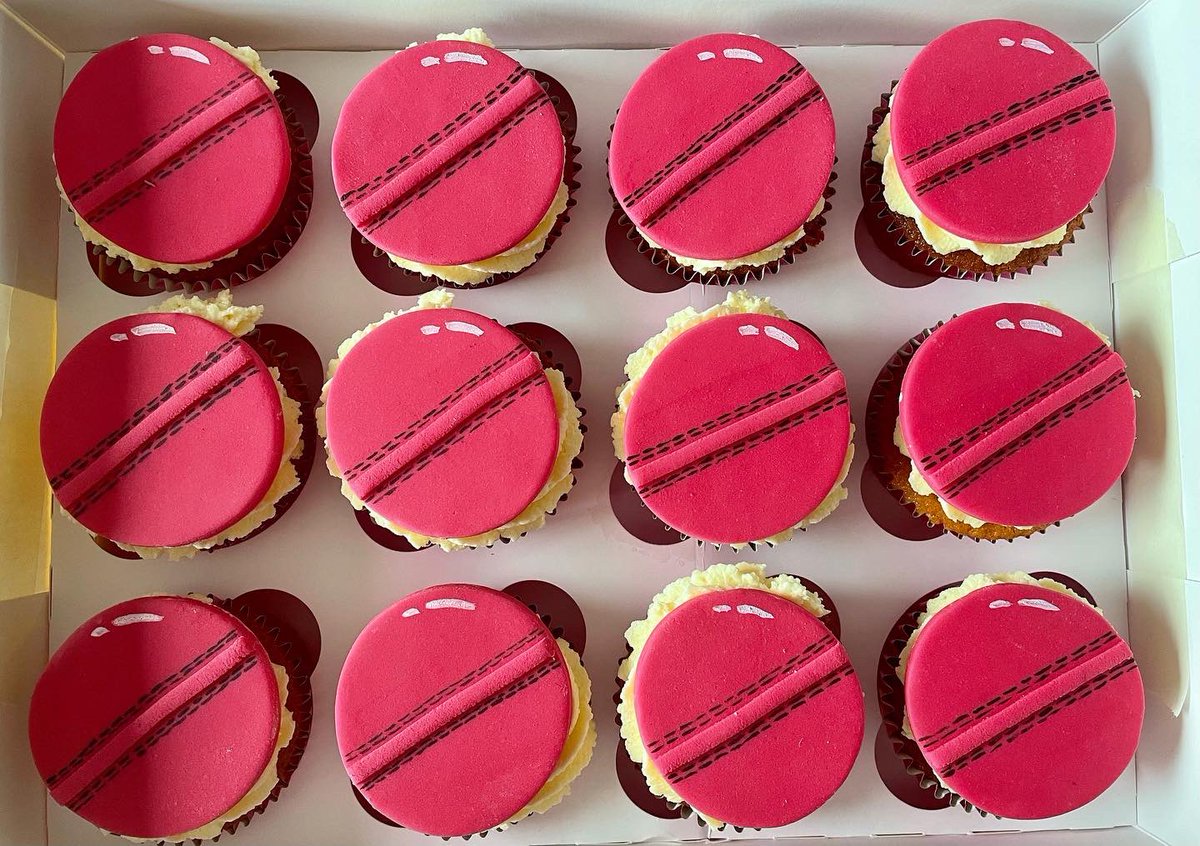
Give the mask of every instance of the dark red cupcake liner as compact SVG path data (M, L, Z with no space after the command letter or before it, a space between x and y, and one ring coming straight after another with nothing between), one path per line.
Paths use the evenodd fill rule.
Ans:
M923 239L912 237L911 224L907 232L904 221L909 220L887 206L884 197L882 178L883 167L872 159L873 139L890 107L891 92L897 84L894 80L890 91L881 95L880 105L873 110L864 145L860 171L860 184L864 205L863 219L868 232L882 252L907 272L962 280L992 282L1030 274L1034 267L1046 265L1050 258L1061 255L1064 245L1074 242L1075 232L1085 228L1084 217L1092 210L1090 204L1077 218L1070 222L1064 240L1056 245L1029 249L1044 254L1037 258L1019 261L1025 250L1014 260L982 272L964 267L956 263L954 254L944 255L936 252ZM910 282L901 280L898 287L913 287Z
M187 270L172 274L157 270L143 271L135 269L127 259L110 256L102 246L84 242L89 264L99 280L113 291L130 296L149 296L167 292L209 292L245 284L271 269L292 249L302 233L310 216L313 199L313 174L311 152L317 125L316 106L311 94L301 82L288 74L273 72L281 86L275 95L282 109L290 141L292 162L291 173L284 197L273 219L255 239L239 248L235 254L201 270Z
M441 287L462 290L469 290L492 287L516 278L537 265L545 256L561 235L570 218L571 209L577 205L576 193L580 190L578 174L582 167L578 160L582 150L574 143L578 124L577 110L569 93L555 78L540 70L530 69L532 74L547 93L556 109L566 146L562 180L567 184L568 198L566 207L558 216L541 250L531 264L519 270L494 274L483 282L476 284L455 283L400 267L392 262L385 251L377 247L351 226L350 233L350 249L356 265L364 277L376 287L390 294L401 296L418 296Z

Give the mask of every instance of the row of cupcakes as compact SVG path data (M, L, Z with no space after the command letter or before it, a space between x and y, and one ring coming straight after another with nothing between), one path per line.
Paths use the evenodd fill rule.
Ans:
M254 50L174 33L135 37L101 51L85 64L66 89L55 124L54 151L59 187L85 239L110 262L122 263L161 287L211 288L243 283L276 263L301 233L312 201L311 134ZM1044 28L1013 20L983 20L952 28L921 50L874 113L861 166L869 229L883 247L936 272L959 277L994 278L1032 269L1071 241L1110 167L1116 125L1109 90L1087 58ZM400 50L359 81L342 106L332 142L332 173L340 204L363 242L402 270L460 287L495 284L531 266L563 228L574 201L574 117L558 83L494 48L482 30L470 30ZM831 108L815 77L791 54L758 36L713 33L678 44L651 63L628 92L613 123L608 159L609 183L624 227L650 262L704 281L744 281L774 270L820 240L834 180L835 130Z

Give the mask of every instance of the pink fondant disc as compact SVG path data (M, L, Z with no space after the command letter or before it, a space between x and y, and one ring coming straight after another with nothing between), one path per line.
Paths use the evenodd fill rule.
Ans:
M1000 584L974 591L932 616L917 638L908 661L904 686L906 711L921 751L947 787L980 809L1007 819L1035 819L1055 816L1083 806L1105 791L1133 760L1143 718L1144 698L1140 674L1128 645L1096 609L1082 601L1039 586Z
M97 826L115 834L153 840L186 832L216 820L243 798L273 760L281 718L280 690L267 653L255 635L234 616L202 600L180 596L151 596L125 601L95 615L76 630L53 655L38 682L30 704L29 733L34 762L54 799Z
M639 730L654 765L691 808L738 827L776 827L796 821L823 805L843 783L858 753L864 732L864 696L843 646L819 619L791 600L757 589L735 589L702 594L671 611L653 630L642 651L634 677L634 704Z
M349 95L339 117L332 145L333 180L344 210L358 231L380 249L413 261L436 265L456 265L495 256L518 245L544 217L563 178L564 138L555 107L534 76L509 56L485 45L441 39L400 51L363 78Z
M1086 209L1106 178L1115 147L1115 119L1107 85L1087 59L1060 38L1040 27L1013 20L984 20L964 24L947 31L921 50L900 79L891 101L891 141L898 172L907 191L922 212L946 230L962 237L989 243L1016 243L1033 240L1067 223Z
M102 537L128 544L152 547L180 546L206 539L233 525L263 499L283 460L282 406L275 383L264 361L247 343L205 319L186 314L146 313L119 318L94 330L66 355L52 380L41 413L41 448L44 467L59 503L83 526Z
M614 194L632 221L656 243L679 255L709 259L733 259L754 253L785 239L802 226L822 196L834 164L835 134L832 111L816 79L793 57L780 48L756 36L722 33L691 39L668 50L642 73L623 101L613 128L608 171Z
M1087 325L1048 307L1024 303L1002 303L970 311L937 328L915 353L903 377L900 410L901 433L922 476L942 499L977 519L1012 526L1045 525L1072 516L1098 500L1120 478L1130 458L1136 431L1133 391L1127 379L1123 360Z
M535 498L548 479L558 449L559 429L553 394L538 358L516 335L490 318L459 309L417 309L383 322L359 341L341 361L329 386L327 405L328 448L344 479L370 509L404 528L437 538L463 538L492 530L513 519Z
M282 204L291 168L290 146L282 111L269 87L243 63L209 41L185 35L164 33L134 37L106 48L91 58L71 81L60 104L54 131L54 154L59 180L73 208L93 228L124 250L160 263L185 264L213 261L238 249L264 230Z
M634 393L625 421L626 470L646 505L664 522L690 536L715 543L738 543L764 539L788 529L813 512L832 489L841 473L850 437L850 416L844 377L820 342L802 327L785 319L757 314L733 314L706 321L677 336L654 359Z
M372 620L352 645L338 683L335 712L337 741L348 775L370 805L396 823L425 834L452 837L488 831L515 816L545 784L562 753L574 710L570 675L555 639L535 613L510 595L476 585L450 584L427 588L405 597Z

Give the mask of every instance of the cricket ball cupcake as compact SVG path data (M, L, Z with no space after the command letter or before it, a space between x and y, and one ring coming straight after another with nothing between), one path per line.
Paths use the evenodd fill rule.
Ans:
M532 72L495 48L482 30L473 29L401 50L358 82L342 107L332 144L333 179L342 207L356 231L402 268L460 286L480 285L530 266L545 249L549 235L564 220L569 200L565 174L565 139L555 105Z
M1089 60L1053 33L1022 21L984 20L964 24L947 31L921 50L885 99L869 132L864 167L864 187L873 234L882 244L897 248L952 277L996 279L1043 264L1072 240L1108 172L1114 152L1116 125L1109 89Z
M287 657L289 648L275 639L274 621L257 620L234 603L205 596L158 595L129 600L102 611L81 625L52 656L36 686L30 703L29 734L34 762L53 800L107 832L140 841L180 842L206 840L231 833L276 799L296 768L311 726L311 689Z
M579 657L564 640L556 638L534 611L509 594L476 585L450 584L427 588L407 596L373 619L358 637L348 655L338 683L336 701L336 738L347 773L362 797L377 813L411 830L446 838L500 830L534 813L544 813L564 799L591 756L597 735L590 703L590 682Z
M248 336L263 313L262 306L236 307L227 290L212 300L177 295L151 310L110 321L90 333L65 356L52 380L42 409L40 431L42 461L55 496L64 511L93 535L146 558L184 558L249 535L275 516L277 503L301 483L295 463L303 451L300 403L287 394L280 380L279 362Z
M971 311L953 318L912 343L920 344L908 360L900 353L889 366L901 371L897 419L878 423L894 428L885 463L888 482L917 513L959 535L985 541L1027 536L1078 513L1101 498L1122 475L1131 455L1136 432L1134 398L1123 360L1093 327L1046 306L1006 302Z
M613 127L609 156L609 177L613 195L636 234L670 268L693 274L706 281L741 281L777 269L780 262L820 241L835 156L835 134L832 112L819 84L802 64L784 50L758 37L724 32L692 39L667 50L642 73L623 101Z
M350 336L330 363L317 418L327 446L329 471L342 481L342 492L358 510L365 509L374 521L418 548L434 543L446 550L491 545L539 528L574 484L573 463L582 446L581 414L559 368L544 367L538 355L512 331L488 317L452 307L453 295L439 290L422 296L414 309L390 314Z
M59 187L85 240L99 247L109 258L127 261L134 270L209 284L210 277L228 286L258 273L290 247L307 217L312 182L307 140L290 123L276 94L278 85L253 49L177 34L162 33L131 38L100 51L83 66L67 88L58 111L54 132L54 156Z
M844 483L853 455L853 432L844 376L819 339L765 299L733 291L723 303L698 313L690 307L668 318L666 329L629 356L624 370L629 380L617 390L617 409L611 420L616 457L625 463L625 476L651 511L667 525L688 536L715 544L778 543L828 516L847 495Z
M930 776L958 802L1007 819L1043 819L1078 809L1104 792L1133 760L1143 719L1144 697L1140 673L1129 646L1089 601L1059 582L1022 573L975 575L940 592L911 612L907 641L888 642L881 660L881 689L885 726L898 747L914 749L913 774Z
M762 828L786 825L804 817L823 805L843 783L860 749L864 728L863 694L844 647L820 619L828 613L820 597L790 575L767 577L761 564L715 565L669 584L652 602L645 619L632 623L625 635L631 653L620 666L621 689L618 706L620 731L632 760L640 764L651 791L672 803L691 808L710 825Z

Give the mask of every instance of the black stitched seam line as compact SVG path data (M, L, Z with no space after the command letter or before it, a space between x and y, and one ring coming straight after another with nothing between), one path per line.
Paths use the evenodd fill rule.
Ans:
M804 74L806 70L802 64L798 63L783 72L764 89L724 118L694 141L620 201L625 208L635 204L688 160L703 150L703 148L736 124L792 81Z
M903 157L904 164L912 165L980 132L1006 120L1017 116L1062 94L1087 84L1099 78L1098 72L1093 69L1078 75L1038 94L1014 103L1003 109L995 112L988 117L967 125L960 130L954 131L942 139Z
M440 689L403 715L344 755L345 762L350 763L383 743L413 721L456 692L464 688L510 657L536 641L543 635L542 631L535 629L476 668Z
M1109 355L1116 355L1106 344L1101 343L1099 347L1065 370L1040 385L1031 392L949 442L920 461L920 467L928 473L959 452L961 447L969 447L996 427L1004 423L1098 365Z
M832 362L821 369L799 381L761 395L720 415L715 418L639 451L626 459L626 466L633 468L646 461L667 453L672 449L719 428L737 419L748 416L780 400L787 399L800 393L838 371L837 365Z
M549 656L547 660L532 671L529 675L522 677L472 708L463 712L436 732L403 752L396 758L366 778L360 786L363 791L370 790L407 763L456 730L467 724L491 708L498 705L541 680L560 665L557 657Z

